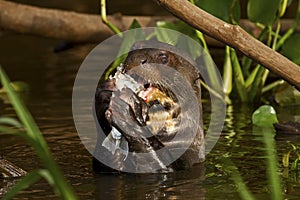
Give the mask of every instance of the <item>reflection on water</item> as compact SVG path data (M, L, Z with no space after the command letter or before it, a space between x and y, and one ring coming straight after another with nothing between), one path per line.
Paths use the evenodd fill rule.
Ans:
M81 199L225 199L239 199L236 187L230 177L223 169L222 157L227 156L234 162L250 189L260 199L269 197L267 185L264 149L260 134L253 134L250 120L253 109L247 106L229 106L224 130L220 139L215 147L208 156L205 165L189 171L165 175L159 174L140 175L132 174L106 174L94 175L91 166L91 156L81 143L76 131L72 117L72 107L71 103L72 89L76 73L84 57L92 49L93 45L79 46L66 52L56 54L52 53L52 49L56 45L57 41L25 36L8 34L0 37L0 62L8 73L12 80L19 80L27 82L30 86L30 92L25 94L25 101L41 129L51 149L55 158L61 167L66 177L71 183ZM0 152L9 160L29 171L40 166L39 161L30 147L19 138L8 135L1 135L0 146ZM41 181L20 193L17 199L56 199L51 189L45 181ZM295 176L294 172L289 172L285 179L284 185L288 199L300 197L299 176ZM299 119L300 107L279 108L279 119L285 121ZM292 137L284 138L280 137L276 140L280 158L285 149L287 140L300 144L299 137ZM1 115L15 116L13 112L2 96L0 100ZM0 180L0 186L5 189L13 182L9 180ZM209 115L204 114L204 123L207 127L210 119ZM209 113L209 103L204 103L204 113Z
M184 197L184 199L204 199L205 195L205 191L203 187L199 185L204 178L204 174L205 170L203 165L196 167L193 170L185 172L179 172L175 174L141 174L133 175L129 174L105 175L99 175L95 176L96 192L96 198L99 199L167 199L180 199ZM195 188L191 194L191 185ZM106 183L106 187L103 187L103 183Z

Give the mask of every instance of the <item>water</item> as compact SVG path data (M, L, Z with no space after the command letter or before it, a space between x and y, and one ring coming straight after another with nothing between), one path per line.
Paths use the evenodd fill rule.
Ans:
M157 174L140 175L118 174L95 175L92 170L91 156L80 141L72 117L72 89L77 70L85 57L94 45L84 45L78 46L68 51L57 54L52 52L53 48L59 41L9 33L0 36L0 62L12 80L20 80L30 84L30 92L23 94L23 98L39 126L51 150L55 159L74 188L80 199L240 199L237 189L228 173L224 169L224 162L222 158L229 156L234 164L238 167L240 173L248 186L258 199L270 199L266 173L264 147L259 134L253 134L251 122L251 115L253 108L246 106L236 105L228 107L228 112L223 133L217 144L208 156L205 165L189 171L165 175ZM1 134L0 147L0 152L7 159L29 171L41 166L39 161L31 147L18 137ZM20 193L15 199L57 199L48 184L42 180ZM291 172L286 176L281 168L280 174L283 180L286 199L300 199L300 191L299 176ZM292 106L283 108L277 108L280 120L284 121L293 120L299 120L300 106ZM286 141L291 141L300 145L300 137L276 137L279 159L286 148ZM6 97L2 95L0 99L0 115L16 116L7 102ZM0 180L2 191L13 185L14 180ZM208 110L204 109L204 121L206 127L209 122L209 116L205 114ZM209 107L208 103L204 103L204 108Z

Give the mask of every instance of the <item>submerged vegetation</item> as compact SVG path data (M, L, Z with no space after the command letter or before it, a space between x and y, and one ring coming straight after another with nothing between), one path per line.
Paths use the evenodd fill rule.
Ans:
M225 52L225 57L223 67L223 90L226 94L228 104L233 100L239 100L240 102L255 103L261 102L262 95L283 84L285 82L277 78L269 79L269 71L259 64L253 63L253 61L245 56L240 56L235 49L226 45ZM257 0L249 0L247 6L247 13L248 19L254 23L261 30L259 35L256 36L257 39L263 42L272 49L280 52L297 64L299 64L299 55L300 37L295 31L298 26L300 18L300 1L298 1L298 6L293 25L284 33L281 32L281 21L287 9L291 4L293 0L267 0L263 1ZM204 10L229 23L238 25L240 18L240 2L237 0L222 1L218 0L191 0L191 2ZM203 34L199 31L180 21L176 22L172 22L158 21L157 27L172 29L183 33L189 36L201 44L208 54L209 49L204 38ZM121 35L119 30L112 24L108 21L105 15L105 0L101 0L102 4L102 19L115 33ZM213 74L216 73L214 68L207 67L207 71L211 78L212 86L217 88L221 85L214 79ZM191 55L195 55L195 50L186 43L186 49ZM154 35L158 40L162 40L163 33ZM178 45L172 37L168 39L174 46ZM132 28L139 28L138 22L134 22ZM211 65L209 58L205 58L208 67ZM127 40L125 37L124 43L128 44ZM203 85L206 89L207 87L203 82ZM169 36L165 34L167 38Z
M44 168L34 170L19 181L4 197L4 199L12 199L20 190L25 189L42 178L46 179L53 188L56 194L63 199L77 199L73 191L56 164L44 139L38 127L30 114L14 90L2 68L0 66L0 80L3 86L0 92L5 91L11 103L15 110L19 120L13 118L5 117L0 117L0 132L15 135L23 138L29 142L34 148L42 163ZM223 83L215 82L214 75L216 72L213 67L207 69L212 85L218 88L223 84L222 89L225 93L227 97L226 101L230 104L233 99L237 99L241 102L253 103L261 100L262 95L271 91L275 88L283 85L283 81L278 79L270 79L268 70L244 56L240 57L234 48L226 46L224 51L225 57L223 65ZM300 64L299 58L300 34L294 34L300 19L300 1L298 1L298 7L293 26L289 30L282 34L280 30L281 26L281 20L287 8L293 0L248 0L248 18L262 30L256 39L262 41L273 49L282 53L296 63ZM267 156L266 163L268 170L269 187L273 199L283 199L283 191L279 174L278 162L274 136L274 130L272 124L277 121L276 115L274 116L272 112L262 111L271 115L266 117L259 116L256 111L253 115L254 132L262 134ZM240 6L238 0L190 0L196 5L227 22L234 24L239 24L240 14ZM157 23L157 27L172 29L185 33L201 44L205 50L209 53L209 49L202 33L186 24L182 22L177 22L173 23L161 21ZM255 199L253 194L249 191L238 170L229 159L225 159L223 163L227 166L226 170L230 173L243 199ZM300 147L289 142L289 150L283 155L282 162L283 167L288 168L294 171L299 170L300 151ZM122 37L121 32L112 24L106 19L105 0L101 0L102 4L101 12L103 21L113 30ZM124 38L124 44L119 48L127 48L139 38L146 38L138 32L134 37ZM150 36L161 40L169 36L162 32L156 32L156 34ZM185 48L196 58L202 55L194 54L194 49L190 49L189 44ZM132 29L141 27L135 20L130 28ZM218 90L213 91L213 87L211 88L203 82L203 86L209 90L217 93ZM204 57L204 62L208 63L212 62L211 58ZM112 66L117 66L122 61L123 57L122 57ZM176 45L176 40L168 39ZM112 73L109 70L107 74Z
M223 83L216 82L214 78L213 74L217 73L213 67L207 67L207 71L209 75L213 88L223 87L226 97L227 103L231 103L231 99L239 99L237 101L251 103L265 101L262 95L281 86L293 91L291 96L286 98L294 98L299 92L295 89L286 85L285 81L278 78L269 80L269 71L259 64L253 63L253 61L245 56L240 57L235 49L225 46L225 57L223 67ZM300 46L299 34L295 34L295 31L298 26L300 17L300 1L298 1L298 6L293 25L285 33L281 34L281 20L292 0L267 0L263 1L257 0L249 0L247 13L250 21L254 22L261 31L257 39L263 42L274 50L282 53L298 65L300 55L298 47ZM270 106L262 106L254 112L252 117L253 127L253 132L261 134L265 149L267 172L270 193L272 199L278 200L283 199L283 189L281 179L279 173L279 165L275 141L275 133L273 124L278 122L275 110ZM221 1L217 0L191 0L191 2L203 9L227 22L238 25L240 17L240 5L238 0ZM172 29L183 33L191 37L202 45L205 51L209 53L209 49L202 33L186 24L180 21L172 23L161 21L157 23L157 27ZM242 199L255 199L254 195L249 190L238 170L229 158L224 158L225 169L231 176ZM298 169L299 158L299 148L291 144L292 149L283 155L283 166L288 168L291 165L291 169L294 170ZM154 36L160 41L166 41L161 38L169 36L162 31ZM115 26L106 21L108 25L115 33L119 33ZM139 28L139 23L135 20L130 28ZM213 60L205 58L206 66L211 66ZM208 87L206 84L202 82L203 86L210 91L219 91ZM187 50L192 56L195 50L189 49L189 45L187 43ZM128 45L131 41L127 38L123 38L123 42ZM295 157L291 164L289 160L291 153ZM176 45L175 40L169 38L169 41ZM105 10L105 4L102 4L102 10ZM104 20L107 18L102 16ZM282 101L277 102L282 104Z
M239 102L252 104L266 102L267 98L263 98L264 94L272 92L279 87L287 88L292 91L287 98L293 99L295 96L299 96L299 92L295 89L288 86L284 81L279 78L269 78L270 72L265 68L259 64L254 63L253 61L245 56L240 56L235 49L226 45L222 77L224 83L220 83L213 77L216 73L215 68L207 66L211 66L212 62L211 58L203 57L210 79L212 88L202 82L202 85L211 92L218 93L220 86L225 93L227 103L231 104L232 100L238 99ZM300 43L299 34L294 32L298 26L300 18L300 1L298 1L298 6L293 25L284 33L281 32L281 21L287 9L291 4L293 0L249 0L247 6L247 15L249 20L253 22L261 30L259 35L256 38L267 45L274 50L283 54L297 64L300 64L299 59L300 55L299 50ZM270 106L262 106L253 113L252 119L254 132L262 136L265 149L267 172L270 194L273 199L283 199L283 190L279 173L279 166L275 141L275 133L273 124L278 122L275 110ZM220 0L189 0L194 4L221 19L229 23L238 25L240 18L240 2L237 0L224 1ZM209 49L201 32L180 21L172 23L170 22L161 21L157 23L157 27L172 29L184 33L200 43L203 47L209 54ZM224 158L225 169L231 176L242 199L255 199L254 195L250 192L242 178L237 168L229 158ZM299 148L291 143L291 149L283 157L283 166L287 168L291 165L291 170L297 170L299 161ZM164 36L168 38L167 34L162 31L154 36L160 41L165 41ZM113 24L110 24L102 14L102 18L115 33L120 33ZM187 44L186 49L192 56L196 52ZM139 23L135 20L130 28L139 28ZM132 39L124 38L124 43L128 45ZM292 153L294 156L294 160L290 165L289 158ZM168 39L174 46L178 45L174 39ZM101 9L105 11L105 3L103 3ZM280 104L284 101L280 100L276 103ZM197 55L193 57L197 60ZM100 1L105 2L105 0Z

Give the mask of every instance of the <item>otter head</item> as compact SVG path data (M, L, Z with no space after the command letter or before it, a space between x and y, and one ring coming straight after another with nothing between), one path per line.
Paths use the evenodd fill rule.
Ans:
M172 68L176 70L191 84L194 89L196 94L200 95L199 81L200 77L200 72L196 66L196 62L191 58L191 56L186 53L181 51L175 47L169 44L165 43L160 43L162 42L147 40L149 41L139 41L133 44L129 53L124 63L126 73L127 72L137 66L145 64L158 64L165 65Z

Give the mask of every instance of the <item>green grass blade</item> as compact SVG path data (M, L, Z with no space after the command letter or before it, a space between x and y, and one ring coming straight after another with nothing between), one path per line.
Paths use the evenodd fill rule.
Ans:
M19 136L22 134L25 135L24 132L26 131L21 131L18 129L11 127L3 125L0 125L0 133L3 134L15 134Z
M11 103L15 109L16 112L24 126L28 132L29 136L34 140L38 140L40 138L38 134L34 134L37 132L39 132L39 128L36 125L32 117L29 113L28 111L23 104L23 102L19 99L17 95L14 91L10 84L10 82L8 78L4 72L1 66L0 67L0 79L4 88L6 89L8 97L9 97Z
M13 118L9 117L0 117L0 124L5 124L19 128L23 127L22 126L22 124L17 120Z
M198 30L196 30L196 34L199 39L201 41L203 48L207 51L205 52L209 53L209 50L206 42L204 37L203 33Z
M242 102L246 102L247 100L247 95L246 91L244 78L243 73L240 66L238 58L234 49L232 48L230 48L230 53L233 70L234 76L234 80L237 91Z
M220 100L224 101L222 100L224 100L224 96L221 94L220 94L212 88L207 85L206 83L201 80L200 79L200 84L208 91L214 96ZM226 103L228 103L227 101ZM226 102L226 99L225 100Z
M156 24L155 31L155 35L158 41L165 42L167 41L167 43L172 45L175 46L177 41L178 41L178 35L172 34L170 36L169 32L161 28L164 28L179 31L179 25L177 24L171 23L173 22L158 21Z
M219 73L217 68L216 67L212 67L210 66L214 66L214 61L213 61L209 52L205 52L204 54L203 52L203 60L205 65L206 71L204 72L208 73L203 76L207 76L209 79L210 80L206 82L207 85L215 91L220 94L223 94L224 92L224 88L223 83L221 79L220 77L219 79L218 73Z
M227 94L227 96L231 93L232 89L232 75L233 77L232 70L232 65L230 57L230 47L228 46L226 46L225 53L225 59L223 69L223 73L224 91L226 96Z
M18 97L16 93L11 86L8 78L1 66L0 67L0 79L3 86L7 92L8 97L18 116L21 121L25 127L26 133L31 143L34 146L36 154L38 155L42 162L45 168L47 168L51 174L56 184L59 189L59 195L64 199L72 199L76 200L77 198L73 192L70 186L66 181L53 158L49 150L48 146L41 133L31 115L22 102Z
M252 71L246 80L245 85L246 88L250 88L254 81L256 76L257 76L258 70L259 72L260 67L258 64Z
M127 56L127 54L134 43L141 40L145 40L146 37L145 34L142 29L138 29L141 28L141 27L137 20L133 20L129 28L131 30L130 34L124 34L122 38L122 42L116 59L115 60L109 68L105 71L103 76L100 81L101 82L107 79L118 66L125 61L125 59Z
M261 95L263 83L262 82L263 76L265 72L265 68L260 66L261 65L257 65L259 66L259 68L256 75L254 80L252 84L251 85L250 90L248 96L249 102L253 102L255 99L256 98L260 96Z
M267 85L262 88L262 94L269 91L274 88L278 86L283 84L285 81L283 80L278 80L276 81L271 83Z
M6 193L2 199L3 200L7 200L11 199L19 193L20 191L25 189L36 182L41 179L40 170L36 170L29 173L24 177Z

